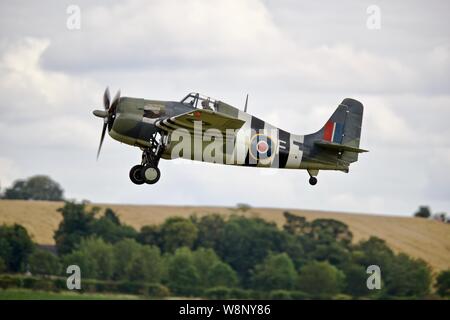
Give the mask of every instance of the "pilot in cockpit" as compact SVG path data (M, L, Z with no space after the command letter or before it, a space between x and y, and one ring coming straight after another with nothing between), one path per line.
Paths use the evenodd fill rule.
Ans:
M203 100L201 104L202 104L203 109L209 110L213 110L212 109L209 105L210 99L209 101L209 97L207 100Z

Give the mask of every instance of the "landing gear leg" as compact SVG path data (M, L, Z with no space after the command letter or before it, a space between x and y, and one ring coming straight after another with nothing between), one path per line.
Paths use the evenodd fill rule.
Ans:
M158 167L159 161L164 150L163 137L161 133L155 133L150 140L150 147L143 148L142 159L141 164L133 167L130 171L130 178L133 183L137 184L141 184L145 183L150 184L155 184L159 180L161 175L160 171Z
M320 170L314 169L309 169L307 170L309 175L310 175L309 182L310 185L316 185L318 180L317 180L316 176L318 175L319 171Z

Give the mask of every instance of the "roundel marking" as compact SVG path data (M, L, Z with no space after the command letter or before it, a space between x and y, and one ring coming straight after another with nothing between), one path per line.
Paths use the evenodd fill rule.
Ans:
M270 159L274 153L275 147L275 142L269 136L262 134L256 134L251 138L249 152L252 157L256 160L263 160Z
M259 153L266 153L269 149L268 143L265 141L259 141L256 148Z

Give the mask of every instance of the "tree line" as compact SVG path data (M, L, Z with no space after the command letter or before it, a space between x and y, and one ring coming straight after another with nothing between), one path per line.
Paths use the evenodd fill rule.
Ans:
M448 216L446 212L440 212L432 213L432 212L429 206L419 206L418 210L414 213L414 217L421 218L431 219L442 222L446 223L450 223L450 216Z
M64 201L64 191L60 184L53 180L49 176L43 175L36 175L25 179L19 179L14 181L11 187L7 188L0 193L0 199L23 200L34 200L57 201ZM450 217L444 212L440 212L432 213L432 212L429 206L419 206L418 210L413 215L415 217L432 219L446 223L450 223ZM243 211L249 210L250 206L246 204L238 204L237 206L238 210Z
M188 218L172 217L157 225L145 226L138 230L122 223L116 213L109 208L103 212L98 208L67 201L60 211L63 218L54 235L58 255L36 247L30 238L25 228L19 225L0 227L0 271L9 273L29 271L34 275L40 275L44 277L65 276L65 268L73 263L81 267L82 283L90 283L84 279L99 280L98 287L120 282L119 291L128 292L127 288L144 284L151 284L167 295L219 298L276 298L280 299L339 298L424 298L433 296L431 268L422 260L414 259L403 253L394 253L384 241L375 237L354 244L352 234L346 224L332 219L317 219L309 222L303 217L284 212L285 222L281 229L274 223L258 218L249 218L235 214L227 217L217 214L193 215ZM366 285L367 275L366 268L370 265L377 265L381 268L382 290L369 290ZM436 293L444 297L449 296L450 274L450 270L439 273L437 278Z
M0 194L0 198L6 199L19 200L34 200L57 201L62 201L64 198L64 191L60 185L60 184L51 179L49 176L43 175L36 175L25 179L19 179L14 181L12 185L4 190Z

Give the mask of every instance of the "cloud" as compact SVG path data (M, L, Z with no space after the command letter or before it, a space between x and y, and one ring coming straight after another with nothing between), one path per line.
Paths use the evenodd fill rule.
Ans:
M425 49L420 59L413 59L390 52L368 49L341 35L340 40L320 44L297 38L284 27L277 24L272 12L260 1L191 1L163 1L157 2L135 1L122 2L106 6L86 3L82 5L82 27L80 31L61 30L42 57L42 63L45 68L67 72L78 73L108 72L129 70L151 72L163 71L170 76L179 77L186 75L190 77L218 75L219 79L230 81L237 77L278 90L286 87L292 90L336 91L349 90L368 93L390 93L431 90L441 92L445 90L441 80L448 79L448 49L444 44ZM347 12L351 19L338 20L360 40L363 36L374 38L365 28L366 10L356 11L352 9ZM299 24L310 31L311 27L304 24L304 20L316 24L320 21L310 21L308 16L334 12L312 7L281 14L289 16L294 15ZM389 32L397 32L389 23L383 30L382 41L387 41ZM349 5L344 5L338 12L344 11ZM334 35L333 30L326 31ZM400 9L394 6L394 11ZM318 34L312 30L311 34Z
M0 57L0 87L4 98L0 108L2 115L0 122L3 134L1 139L17 145L17 146L31 144L37 146L52 146L56 147L77 145L81 147L91 143L94 130L92 123L87 122L87 106L92 104L93 97L92 92L100 89L94 81L81 77L76 77L59 72L46 70L41 67L40 60L43 54L50 44L48 39L25 38L21 41L10 43ZM101 98L98 93L97 101Z
M79 1L82 14L81 31L70 31L65 26L67 2L58 2L1 4L0 40L0 128L1 132L0 177L3 186L15 179L38 173L50 174L65 187L67 196L105 202L233 205L239 201L259 206L297 207L341 211L410 214L418 204L430 204L436 210L446 210L450 204L448 199L450 128L447 124L450 113L450 74L448 24L445 14L446 2L434 1L432 9L417 2L408 2L408 13L398 4L382 3L382 29L375 33L367 31L365 4L347 1L322 5L295 2L249 1L134 1ZM318 130L345 97L354 97L365 104L362 139L362 147L369 149L351 169L351 173L320 172L318 185L312 188L307 184L308 173L288 170L274 171L175 161L161 161L162 177L158 185L139 187L128 182L128 169L140 159L140 151L107 138L99 162L94 161L102 122L92 116L91 110L100 106L104 87L109 84L113 92L121 87L123 95L177 101L189 91L200 91L240 107L244 105L245 93L250 93L249 112L293 133L306 134Z
M89 79L81 77L73 77L62 72L46 70L41 65L41 57L51 44L50 40L46 39L26 37L22 39L14 42L9 42L3 49L0 60L0 68L1 72L0 85L3 92L8 94L4 96L7 100L0 106L6 115L13 115L27 118L27 115L38 114L42 116L46 116L71 112L80 108L74 109L72 107L77 104L85 103L92 97L88 94L97 84ZM8 104L14 104L14 110L7 110ZM31 108L40 105L43 107L37 108Z
M253 60L258 50L262 45L261 41L279 41L277 30L270 21L270 17L265 7L258 1L201 1L195 0L179 2L170 0L157 2L137 1L129 1L109 6L89 5L82 5L82 31L66 32L66 36L55 39L53 50L49 50L43 58L44 65L51 68L76 71L88 71L92 69L129 68L170 68L185 67L192 68L212 65L218 62L232 63L245 57L247 61ZM265 52L260 51L258 57L274 50L272 45L266 47Z

